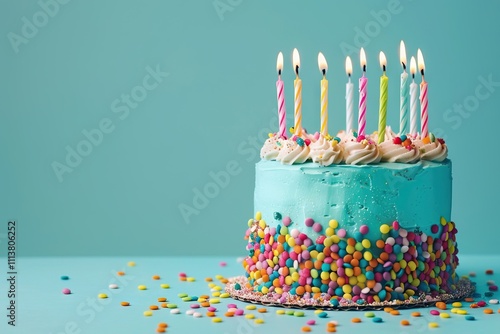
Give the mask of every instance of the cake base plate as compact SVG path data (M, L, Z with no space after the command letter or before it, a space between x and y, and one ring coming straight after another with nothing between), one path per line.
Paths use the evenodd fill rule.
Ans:
M342 310L381 310L387 307L398 309L426 307L434 306L437 301L450 302L459 301L467 297L472 296L475 290L475 286L469 279L461 278L456 285L456 290L452 293L439 294L434 296L423 294L404 301L398 300L378 302L361 304L340 298L338 306L332 305L329 299L319 298L307 298L289 295L283 303L277 297L272 294L263 295L246 286L248 279L244 276L229 278L224 290L229 293L232 298L240 301L268 306L303 309L309 309ZM235 286L236 282L240 285L240 289L236 291Z

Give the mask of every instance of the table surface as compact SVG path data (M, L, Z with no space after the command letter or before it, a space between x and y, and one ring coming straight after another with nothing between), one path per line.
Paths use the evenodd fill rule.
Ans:
M463 303L463 308L475 317L476 321L467 321L464 316L452 313L450 305L445 312L451 314L448 319L430 315L431 308L410 309L400 310L400 315L396 316L380 311L373 312L384 321L376 324L361 311L328 311L328 318L321 318L312 310L305 310L305 317L276 314L276 307L266 307L267 313L244 309L248 304L228 298L219 298L220 304L212 304L218 309L217 314L223 321L215 324L202 307L202 318L195 318L185 313L194 302L185 302L177 295L184 292L191 296L213 295L206 279L211 277L215 284L224 287L215 276L231 277L243 274L243 269L236 258L220 257L145 257L141 258L107 257L40 257L40 258L17 258L16 295L16 327L7 324L8 286L4 277L0 286L0 302L2 311L0 333L39 333L50 334L73 333L155 333L159 323L164 322L168 324L167 333L236 333L240 334L259 333L300 333L308 320L314 319L317 324L310 326L313 333L325 333L328 320L338 321L337 333L365 332L380 327L376 332L393 333L448 333L495 332L500 324L500 305L488 305L494 314L484 314L484 308L470 308L470 303ZM477 285L477 292L482 294L482 300L488 301L499 296L498 292L492 297L483 297L488 290L488 281L500 280L500 256L483 256L461 255L458 273L463 276L473 272L477 275L471 278ZM160 305L157 297L166 297L169 302L177 304L181 314L172 314L170 309L161 307L150 316L143 315L151 305ZM253 313L256 319L250 320L242 316L228 318L224 314L230 302L245 310L245 314ZM178 277L182 271L195 282L181 281ZM407 328L399 323L405 318L411 322ZM422 312L418 319L409 315L414 311ZM353 317L361 317L362 323L351 323ZM438 322L439 328L429 328L429 322ZM73 292L67 295L62 293L62 288L68 288ZM97 298L100 293L108 294L108 299ZM486 269L493 269L494 275L486 275ZM110 289L109 284L118 284L119 289ZM130 306L126 307L119 305L123 301L129 302ZM263 324L254 323L257 318L265 320ZM162 282L170 285L167 290L161 287ZM138 285L145 285L147 290L139 290ZM128 266L129 261L134 261L136 266ZM154 275L160 275L160 280L152 279ZM5 257L0 259L3 263L7 266ZM70 280L61 280L65 274ZM125 275L116 275L121 270Z

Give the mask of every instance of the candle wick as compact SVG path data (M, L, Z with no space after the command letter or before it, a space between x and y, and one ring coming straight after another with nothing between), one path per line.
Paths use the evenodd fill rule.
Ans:
M295 70L297 77L299 74L299 67L297 64Z
M324 77L326 76L326 69L322 69L323 78Z
M406 71L406 66L404 62L402 62L403 70Z
M414 82L415 77L415 73L412 73L412 79Z
M385 74L386 70L386 65L382 65L384 74Z
M351 73L348 73L349 80L351 77Z
M364 64L363 67L363 72L366 72L366 64Z
M278 74L281 78L281 74L282 70L280 68L278 71Z
M421 69L421 74L423 78L424 75L424 69Z

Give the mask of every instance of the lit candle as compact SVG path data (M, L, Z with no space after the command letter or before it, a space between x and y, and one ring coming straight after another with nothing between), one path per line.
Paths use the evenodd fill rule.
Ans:
M361 48L360 53L360 64L363 72L362 76L359 80L359 105L358 128L358 135L365 135L366 117L366 108L367 86L367 79L365 75L366 73L366 57L365 52L363 48Z
M352 63L351 58L347 55L345 65L346 69L346 73L348 77L348 81L346 84L346 134L350 133L351 130L353 130L353 120L354 122L353 115L353 85L351 81L352 69Z
M297 49L295 48L293 51L292 59L293 61L293 67L296 75L296 79L294 81L294 102L295 110L294 117L295 115L294 134L300 136L302 133L302 115L301 111L302 105L302 82L299 76L300 61L300 57Z
M412 82L410 85L410 121L411 125L410 134L414 137L416 136L418 131L417 126L417 84L415 83L416 63L415 59L412 55L410 62L410 71L412 78Z
M422 81L420 85L420 93L421 115L421 137L422 139L428 136L428 88L427 83L424 76L425 66L424 59L422 53L420 49L418 49L417 56L418 63L418 67L422 77Z
M380 79L380 103L379 116L378 139L379 144L383 142L385 138L386 124L387 107L388 95L388 78L386 75L386 58L384 53L380 51L379 57L380 65L383 71L383 74Z
M400 46L400 60L403 70L402 75L401 73L400 88L400 135L405 135L409 133L408 128L408 116L409 112L408 109L408 97L409 89L407 81L408 81L408 74L406 70L406 66L407 62L406 54L405 45L403 41L401 41Z
M278 79L276 83L277 93L278 110L279 122L279 129L278 136L286 139L286 110L285 106L284 87L284 83L281 78L281 75L283 67L283 55L280 51L277 58L277 65Z
M318 58L318 65L319 69L323 76L321 83L321 112L320 117L321 115L320 133L324 136L328 136L328 81L326 78L326 73L328 66L325 58L323 54L319 51Z

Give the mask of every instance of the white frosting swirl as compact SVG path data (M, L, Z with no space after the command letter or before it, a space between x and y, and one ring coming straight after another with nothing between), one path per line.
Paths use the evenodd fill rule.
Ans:
M380 151L382 156L380 161L390 162L409 163L413 163L417 162L420 158L420 156L418 148L414 146L410 149L408 149L400 144L394 144L392 139L383 142L379 146Z
M276 160L281 149L282 145L282 141L278 135L274 135L274 136L267 139L264 144L262 148L261 147L260 156L261 158L267 160Z
M373 142L369 140L365 139L359 142L358 143L357 138L351 136L347 136L344 140L344 159L346 164L363 164L378 163L381 159L381 155L378 146Z
M336 143L336 141L328 141L322 134L318 140L310 145L310 157L312 161L318 163L323 166L328 166L334 164L339 164L342 160L343 153L340 144Z
M440 162L444 161L447 157L448 150L446 144L442 144L439 140L425 144L419 139L415 141L415 146L419 149L420 155L420 159L429 161Z
M303 163L309 158L309 154L310 148L305 144L301 145L303 146L298 145L296 141L290 139L288 140L282 140L282 147L276 159L276 160L280 161L284 164L290 165L296 163Z

